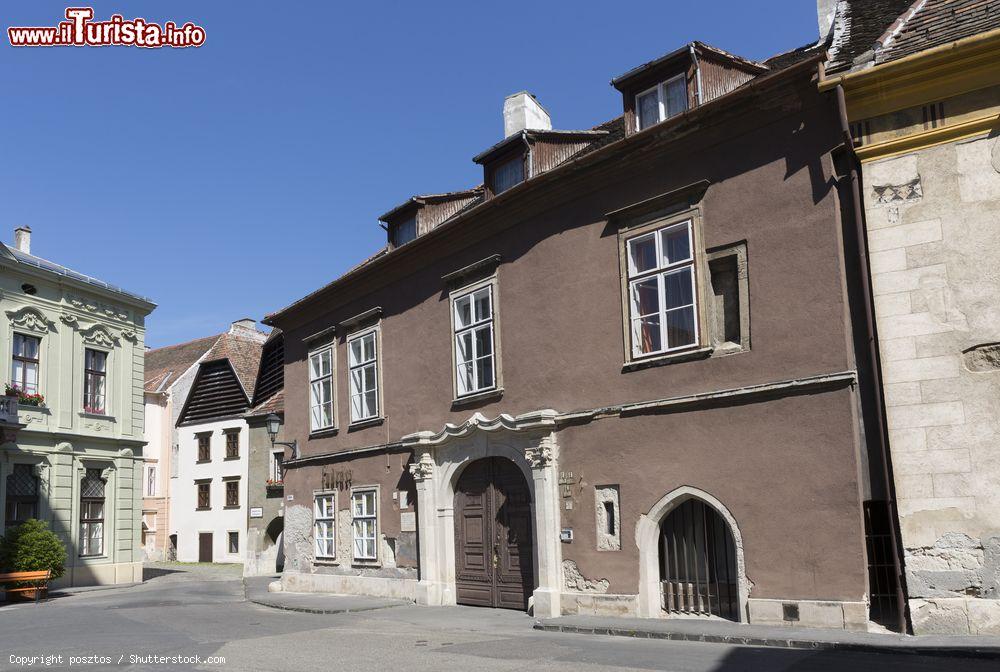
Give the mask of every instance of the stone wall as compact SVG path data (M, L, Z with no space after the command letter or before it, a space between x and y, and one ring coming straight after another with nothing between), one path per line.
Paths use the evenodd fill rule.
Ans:
M1000 391L1000 360L996 344L1000 341L1000 147L995 133L866 164L864 172L871 269L891 448L903 540L911 614L915 633L1000 634L1000 455L997 451Z

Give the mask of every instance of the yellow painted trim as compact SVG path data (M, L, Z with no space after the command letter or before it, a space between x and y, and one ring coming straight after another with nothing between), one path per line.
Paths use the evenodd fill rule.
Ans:
M994 127L1000 125L1000 116L989 116L965 122L913 134L880 143L860 147L856 149L857 156L863 162L869 162L963 139L991 131Z
M859 71L821 79L818 86L822 92L842 84L847 99L849 118L853 121L872 117L1000 84L1000 28L911 55L898 60Z

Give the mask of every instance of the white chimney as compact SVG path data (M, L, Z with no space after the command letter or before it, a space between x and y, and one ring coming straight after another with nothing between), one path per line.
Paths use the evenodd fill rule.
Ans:
M819 33L819 40L822 41L826 39L832 29L836 14L838 0L817 0L817 17Z
M16 249L30 255L31 229L27 226L22 227L17 227L14 232L14 243Z
M504 126L504 137L509 137L523 130L551 130L552 126L550 116L533 95L527 92L523 91L506 97L503 108Z
M242 318L231 323L230 333L242 329L255 330L256 326L255 320L251 318Z

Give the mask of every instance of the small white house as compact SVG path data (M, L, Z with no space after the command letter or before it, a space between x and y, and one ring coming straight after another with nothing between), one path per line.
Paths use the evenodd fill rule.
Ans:
M185 562L242 562L245 554L247 527L249 428L244 416L251 402L266 334L257 330L252 320L240 320L233 325L201 360L193 383L177 421L177 448L170 495L170 530L176 545L176 559Z

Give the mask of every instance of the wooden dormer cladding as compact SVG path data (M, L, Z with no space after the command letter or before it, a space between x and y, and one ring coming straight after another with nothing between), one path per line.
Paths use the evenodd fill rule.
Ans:
M201 364L178 424L198 422L219 418L225 418L240 415L249 408L249 401L228 359L221 359Z
M380 221L384 223L387 230L390 247L396 247L407 242L399 243L397 233L401 225L406 225L411 218L415 222L414 238L424 235L463 210L481 199L483 192L482 186L466 190L446 193L415 196L380 217Z
M284 376L284 345L283 334L276 330L265 343L262 350L262 355L254 393L253 406L261 404L283 388Z
M630 135L638 130L636 111L636 98L644 92L663 83L679 77L685 81L687 110L709 102L734 90L746 82L767 71L767 66L737 56L700 42L693 42L666 55L637 67L611 81L612 85L622 93L626 134Z

